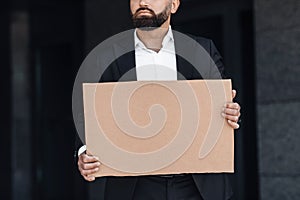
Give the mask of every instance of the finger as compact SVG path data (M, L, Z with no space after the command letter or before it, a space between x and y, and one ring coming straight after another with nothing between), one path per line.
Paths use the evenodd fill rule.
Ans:
M99 168L95 168L93 169L88 170L80 169L80 171L81 175L85 176L89 176L94 174L95 173L99 171Z
M79 157L80 160L84 163L99 162L99 158L98 158L95 156L85 154L81 154Z
M95 177L93 176L83 176L85 180L90 182L95 180Z
M225 108L228 108L240 110L240 105L237 103L230 102L225 104Z
M234 99L235 98L237 93L236 90L233 89L232 92L232 98Z
M239 118L240 114L240 111L238 109L224 108L223 111L223 113L229 115L238 116Z
M222 113L222 115L225 119L230 120L234 122L238 122L239 118L238 116L229 115Z
M96 162L92 163L80 163L80 167L85 170L94 169L100 166L102 164L99 162Z
M240 127L239 124L230 120L227 120L228 124L234 129L238 129Z

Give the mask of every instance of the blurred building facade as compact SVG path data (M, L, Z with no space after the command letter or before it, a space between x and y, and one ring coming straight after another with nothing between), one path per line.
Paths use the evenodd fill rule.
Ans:
M256 85L257 103L256 108L257 112L258 154L260 189L260 196L262 200L275 199L284 199L291 200L300 198L300 161L298 153L300 150L300 138L299 134L300 126L300 119L299 115L300 107L300 22L300 1L296 0L287 0L283 1L277 0L270 1L266 0L255 0L255 27L256 59Z

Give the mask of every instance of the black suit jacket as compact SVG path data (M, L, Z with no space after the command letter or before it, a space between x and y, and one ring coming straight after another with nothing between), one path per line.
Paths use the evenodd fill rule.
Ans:
M224 67L222 62L222 58L211 40L199 37L190 36L190 37L185 36L175 31L173 31L175 45L178 77L178 80L187 79L187 80L196 79L215 79L224 78ZM104 55L97 55L97 65L102 68L101 63L105 63L103 60L108 56L115 55L115 60L106 69L102 69L103 73L99 82L132 81L137 80L136 76L135 65L134 37L132 31L130 31L126 34L121 36L115 41L113 45L108 45L105 51ZM226 200L231 198L232 192L230 184L227 175L223 173L219 173L217 174L194 174L192 175L198 189L204 200ZM106 177L104 178L98 178L94 184L97 185L99 193L99 199L126 200L131 200L138 177ZM77 149L83 144L77 143Z

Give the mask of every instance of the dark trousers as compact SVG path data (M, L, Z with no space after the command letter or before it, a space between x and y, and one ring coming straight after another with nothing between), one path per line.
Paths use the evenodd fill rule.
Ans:
M175 175L168 177L152 176L148 176L140 177L137 182L134 191L133 200L203 200L199 192L191 175Z

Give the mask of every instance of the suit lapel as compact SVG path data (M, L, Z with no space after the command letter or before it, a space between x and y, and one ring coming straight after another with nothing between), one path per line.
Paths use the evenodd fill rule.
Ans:
M137 80L135 56L134 37L134 31L130 30L125 33L125 36L122 36L114 45L114 52L116 59L114 68L113 73L114 72L113 78L117 81L135 81ZM198 78L196 79L202 78L200 74L195 69L192 65L178 54L181 50L186 48L191 43L190 40L184 41L180 41L183 39L177 33L173 31L175 49L176 53L177 75L177 80L186 80L193 79Z
M186 37L180 36L180 33L178 33L175 31L173 31L174 42L176 55L177 71L177 79L180 80L203 79L199 73L191 63L186 60L186 58L184 58L180 55L184 55L187 48L194 48L193 46L192 39ZM191 59L191 58L192 57L188 58Z
M116 65L118 74L115 78L120 81L133 81L137 80L137 77L135 67L135 57L134 38L133 31L128 31L121 39L120 37L120 41L114 44L114 52L116 59Z

